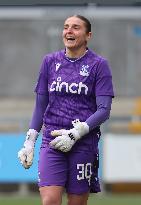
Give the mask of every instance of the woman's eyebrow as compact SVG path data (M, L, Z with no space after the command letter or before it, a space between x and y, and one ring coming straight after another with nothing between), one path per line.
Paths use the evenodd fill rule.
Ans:
M80 25L78 24L73 24L70 26L76 27L80 27ZM64 24L64 27L68 27L70 25L68 24Z

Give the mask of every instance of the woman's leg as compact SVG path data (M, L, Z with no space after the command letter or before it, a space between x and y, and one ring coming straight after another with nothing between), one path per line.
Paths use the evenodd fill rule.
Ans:
M72 194L68 194L68 205L87 205L87 201L89 196L89 193L85 193L80 195Z
M42 204L43 205L61 205L62 201L62 195L64 188L61 186L43 186L45 187L41 187L39 188Z
M69 170L68 175L66 186L66 190L68 194L68 205L87 205L87 201L89 196L89 192L97 192L96 190L98 179L97 181L97 177L95 180L95 171L96 171L94 166L95 164L96 156L93 150L91 150L91 146L88 146L88 150L83 151L83 150L81 146L80 149L76 150L73 149L68 155L68 162L69 162L68 166Z

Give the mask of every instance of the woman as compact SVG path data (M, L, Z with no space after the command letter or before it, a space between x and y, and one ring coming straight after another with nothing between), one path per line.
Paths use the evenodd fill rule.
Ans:
M113 94L112 77L107 61L102 57L87 48L87 43L91 37L91 25L88 19L79 15L74 15L66 19L62 35L65 49L46 55L43 60L37 84L35 90L36 94L36 101L33 115L23 148L19 151L18 156L24 168L29 168L32 164L33 159L35 142L43 124L43 136L40 150L39 167L39 189L43 205L61 205L62 195L65 187L68 198L68 205L86 205L88 198L90 192L95 193L100 191L98 176L98 160L99 156L98 149L98 144L100 136L100 125L109 118Z

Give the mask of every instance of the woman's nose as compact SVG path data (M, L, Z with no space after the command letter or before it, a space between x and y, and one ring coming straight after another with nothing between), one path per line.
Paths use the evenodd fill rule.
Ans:
M72 32L72 28L70 26L67 31L68 32Z

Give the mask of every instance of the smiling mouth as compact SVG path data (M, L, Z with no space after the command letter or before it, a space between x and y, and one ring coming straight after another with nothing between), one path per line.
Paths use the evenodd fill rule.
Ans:
M66 38L68 42L72 42L76 39L72 37L68 37Z

